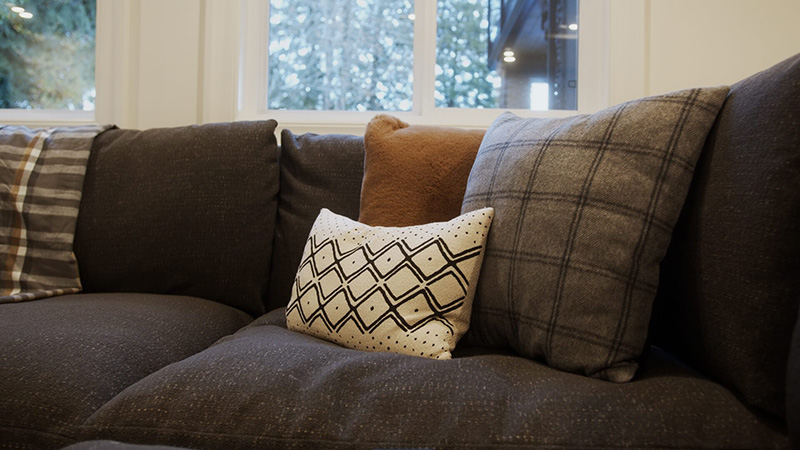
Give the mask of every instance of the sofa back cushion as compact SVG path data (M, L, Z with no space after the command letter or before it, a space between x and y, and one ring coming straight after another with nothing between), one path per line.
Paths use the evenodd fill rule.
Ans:
M283 130L281 136L280 176L281 184L275 233L274 252L267 310L286 306L290 299L291 290L310 231L322 208L327 208L336 213L355 220L359 213L359 203L364 165L364 137L332 134L326 135L306 134L295 136L290 130Z
M278 151L274 132L277 122L242 122L139 131L129 130L110 130L98 136L89 159L75 237L75 250L85 292L137 292L195 296L220 302L254 315L263 313L268 283L279 182Z
M800 54L734 85L709 136L697 166L692 186L661 271L661 280L653 318L653 343L668 349L735 392L749 405L778 417L784 416L786 367L792 332L800 300L800 124Z

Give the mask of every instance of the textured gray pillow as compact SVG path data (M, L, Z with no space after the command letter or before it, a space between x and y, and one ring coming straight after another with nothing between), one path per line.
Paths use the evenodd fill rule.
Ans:
M496 209L473 311L472 324L464 340L473 344L512 348L524 356L543 360L555 368L618 382L632 379L646 338L653 298L658 284L658 266L664 255L690 183L693 170L707 134L729 90L725 87L682 91L633 101L592 114L560 119L523 119L506 112L487 131L468 182L462 212L488 206Z

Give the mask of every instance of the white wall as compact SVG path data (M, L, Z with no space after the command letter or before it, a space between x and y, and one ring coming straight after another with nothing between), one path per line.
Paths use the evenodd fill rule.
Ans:
M106 42L101 42L102 31L98 30L98 52L106 52L106 61L113 61L113 67L97 68L108 77L98 77L98 83L110 84L113 98L98 99L98 121L139 129L236 119L239 50L236 25L239 19L239 0L103 0L98 14L115 13L114 27L106 32ZM800 1L791 0L609 0L609 35L607 75L609 104L684 88L732 83L769 66L800 51ZM318 131L325 132L337 131L333 128Z
M723 84L730 84L768 67L800 51L800 1L796 0L699 0L662 0L650 2L650 16L649 91L654 94L687 87Z
M610 89L611 104L645 95L655 95L685 88L731 84L800 52L800 0L645 0L612 0L611 78Z
M108 30L101 29L103 22L98 20L98 122L107 123L112 122L124 128L145 128L176 126L202 122L202 85L205 71L203 66L204 38L204 2L194 0L115 0L99 2L98 18L107 13L112 23ZM105 50L113 53L111 58L101 56ZM102 82L108 83L112 88L100 89ZM111 97L101 98L102 92L111 93Z
M198 122L200 118L199 114L202 73L200 62L201 42L200 2L193 0L141 0L139 15L140 22L138 66L138 110L136 115L138 128L149 128L159 126L171 126Z

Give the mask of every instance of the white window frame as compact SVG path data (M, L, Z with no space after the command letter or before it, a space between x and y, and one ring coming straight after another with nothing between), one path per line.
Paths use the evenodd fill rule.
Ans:
M81 111L38 109L0 109L0 124L13 125L25 125L31 127L64 126L88 124L95 123L95 116L94 111Z
M434 101L436 49L430 42L436 42L436 0L415 0L414 63L413 111L318 111L268 110L266 91L268 71L269 2L265 0L239 0L239 57L236 120L253 120L276 119L281 127L297 132L336 132L357 133L362 132L367 122L376 114L387 113L413 124L485 128L503 111L511 111L523 117L565 117L583 113L592 113L609 106L608 50L609 46L609 0L583 0L579 8L579 22L580 26L578 80L578 111L541 111L502 109L437 108Z
M110 91L106 87L113 84L113 59L114 51L112 46L114 31L124 20L124 15L115 11L120 5L115 6L118 2L113 2L97 0L95 44L95 89L97 93L94 111L55 109L0 109L0 123L10 125L25 125L31 127L66 126L83 125L97 123L113 102L113 98Z

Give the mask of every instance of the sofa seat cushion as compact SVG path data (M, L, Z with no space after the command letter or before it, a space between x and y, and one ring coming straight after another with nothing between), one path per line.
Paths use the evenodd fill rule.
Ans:
M147 445L141 445L125 443L116 441L100 440L95 440L91 441L86 441L71 445L62 450L176 450L179 448L173 446Z
M139 294L76 294L31 302L0 305L0 443L0 447L27 448L59 448L73 442L77 427L98 408L125 388L160 368L203 350L221 337L232 333L251 321L251 317L231 307L198 298Z
M637 377L628 384L618 384L559 371L528 359L471 348L457 349L453 360L438 361L412 356L346 349L306 335L284 329L279 309L198 354L164 368L125 390L87 420L85 438L202 448L456 448L585 447L754 448L786 446L786 437L748 411L729 391L680 365L656 349L650 353Z

